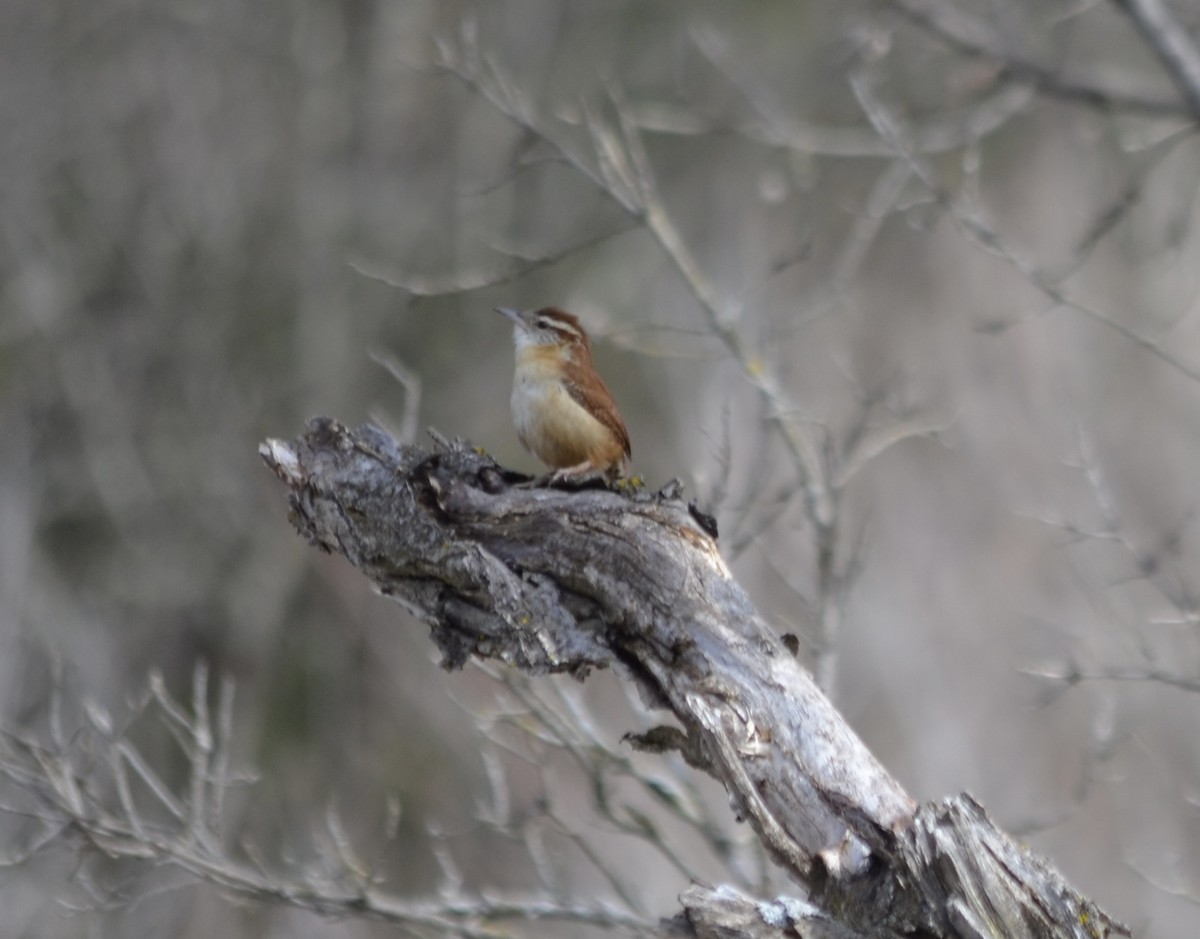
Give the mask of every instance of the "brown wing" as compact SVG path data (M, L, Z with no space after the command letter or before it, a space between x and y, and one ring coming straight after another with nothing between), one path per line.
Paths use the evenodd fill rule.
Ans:
M569 379L563 383L572 398L614 433L621 444L626 458L631 457L631 445L629 435L610 391L598 374L594 373L596 381L585 386L581 386Z

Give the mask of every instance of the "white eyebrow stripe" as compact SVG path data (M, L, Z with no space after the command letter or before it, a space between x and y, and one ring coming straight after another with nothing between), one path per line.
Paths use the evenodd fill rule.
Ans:
M550 329L582 339L584 335L579 328L568 322L559 318L547 315L542 315L537 318L537 327Z

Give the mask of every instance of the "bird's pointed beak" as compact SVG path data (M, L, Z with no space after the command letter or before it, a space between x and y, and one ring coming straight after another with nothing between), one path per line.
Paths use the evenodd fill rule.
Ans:
M523 318L520 313L509 308L497 307L494 311L511 320L516 325L524 329L528 329L528 325Z

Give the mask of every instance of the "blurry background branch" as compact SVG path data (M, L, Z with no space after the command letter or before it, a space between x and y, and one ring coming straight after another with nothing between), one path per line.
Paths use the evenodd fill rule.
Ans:
M1189 35L1186 29L1174 14L1169 4L1163 0L1113 0L1116 5L1126 11L1162 62L1166 70L1186 100L1194 118L1200 119L1200 52L1195 38Z
M1012 32L966 12L958 5L937 0L892 0L891 6L903 16L948 44L957 51L994 60L1002 66L1004 76L1030 83L1042 94L1106 109L1125 109L1150 114L1182 116L1186 108L1175 97L1148 94L1070 74L1059 61L1043 61L1020 49L1013 40ZM1128 8L1141 5L1116 0L1117 4ZM1015 18L1021 15L1014 6L1008 11ZM1179 35L1172 42L1186 41L1186 37ZM1165 32L1159 28L1155 42Z
M326 810L319 852L306 862L268 865L253 846L232 844L223 832L226 795L251 781L232 774L227 758L231 744L233 685L227 680L221 681L217 715L210 714L208 669L202 664L195 669L190 706L172 698L156 673L134 712L166 723L182 751L189 779L172 786L132 743L128 727L118 727L98 705L88 703L82 726L65 736L60 715L50 721L45 737L9 733L0 740L0 775L12 784L7 791L20 797L23 805L4 805L5 813L27 819L31 828L23 855L3 858L4 866L13 866L39 853L77 842L81 861L73 876L98 910L113 904L137 903L145 898L110 885L88 864L92 857L137 863L156 870L178 870L233 895L260 903L282 904L330 918L354 917L401 927L407 932L490 939L511 935L512 921L578 924L631 935L656 933L649 918L599 903L583 904L566 901L543 884L543 890L526 896L470 895L450 872L438 895L422 900L405 899L385 890L376 863L360 856L347 835L338 810L332 803ZM380 852L395 849L400 807L395 801L387 806ZM55 715L62 705L60 687L54 700Z

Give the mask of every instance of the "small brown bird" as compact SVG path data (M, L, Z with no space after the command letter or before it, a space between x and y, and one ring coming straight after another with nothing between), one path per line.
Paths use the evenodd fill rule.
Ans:
M629 435L609 389L593 366L589 337L577 318L561 309L550 307L523 313L499 307L496 311L513 321L516 362L511 403L512 416L520 439L527 450L554 470L553 480L601 472L610 479L624 472L631 450Z

